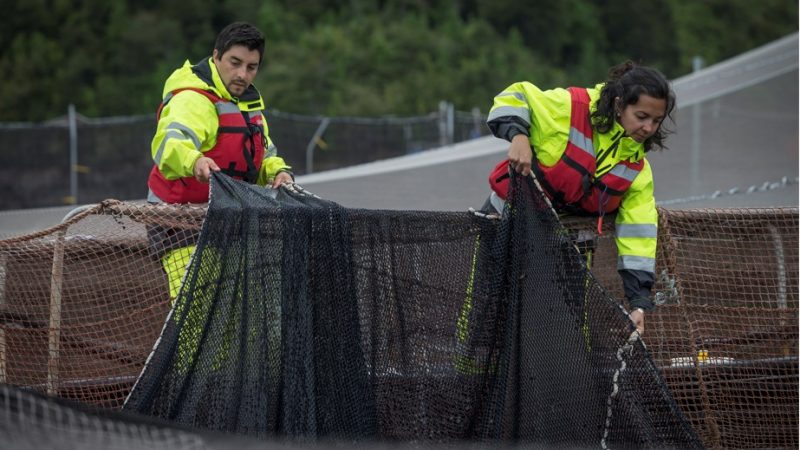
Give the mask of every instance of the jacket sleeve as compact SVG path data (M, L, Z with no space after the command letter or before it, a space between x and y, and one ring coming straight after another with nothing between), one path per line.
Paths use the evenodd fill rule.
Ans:
M154 162L165 178L174 179L193 176L194 164L201 157L202 153L212 148L215 142L215 134L218 127L218 118L214 105L204 95L191 91L182 91L173 97L163 108L151 146L151 152Z
M531 117L531 111L528 100L525 95L525 82L520 82L511 85L494 98L494 102L487 119L487 125L496 137L510 141L516 134L523 134L530 137Z
M495 98L487 120L487 125L496 137L510 141L517 134L527 135L539 162L549 167L559 160L569 135L571 106L570 95L566 89L557 88L543 91L529 82L519 82L513 84L500 93Z
M271 184L275 177L280 172L288 172L294 179L294 176L291 172L291 166L287 165L283 159L277 155L277 148L269 136L269 128L265 117L262 116L262 122L264 125L265 149L265 154L257 180L257 184L261 186L266 186Z
M655 279L655 264L656 260L658 216L654 200L652 172L646 159L644 167L624 195L616 217L616 241L618 252L618 270L622 278L625 295L631 308L653 309L653 304L650 295Z

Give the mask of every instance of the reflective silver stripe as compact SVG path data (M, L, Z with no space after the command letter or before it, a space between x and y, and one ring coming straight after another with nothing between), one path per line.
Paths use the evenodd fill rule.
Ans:
M192 140L197 150L200 150L201 145L200 141L198 137L194 131L188 127L178 122L173 122L167 125L166 129L171 130L177 130L181 131L184 135Z
M498 118L503 117L511 116L518 117L528 126L530 125L530 113L529 109L525 107L520 107L502 106L492 110L487 118L487 122L491 121Z
M490 201L492 206L498 213L502 213L504 209L505 203L494 191L491 191L490 196Z
M277 149L275 145L271 145L266 149L265 158L268 158L277 156Z
M163 203L163 200L158 197L152 190L148 189L147 201L151 203Z
M592 140L583 133L577 129L571 126L570 130L569 141L574 145L581 149L593 157L595 155Z
M155 165L160 165L163 154L164 149L166 144L168 140L173 139L186 140L187 138L183 133L175 130L169 130L166 134L162 140L157 152L154 158Z
M656 263L655 258L627 255L622 255L618 257L618 270L626 269L631 270L638 270L655 273L655 265Z
M169 92L164 98L162 102L164 104L168 103L174 95L173 92Z
M512 96L524 103L527 103L526 100L525 96L521 93L517 92L503 92L499 94L495 97L510 96Z
M657 238L657 226L653 224L616 224L615 231L616 237L621 238Z
M266 127L267 121L266 123L266 119L265 110L258 110L253 113L250 114L251 120L259 115L260 115L262 119L262 125L261 123L262 128ZM259 114L258 115L254 114L255 113Z
M633 182L638 175L639 171L631 168L623 164L617 164L613 169L608 172L614 175L627 180Z
M242 112L236 104L228 102L217 102L215 104L218 114L226 114L237 113Z

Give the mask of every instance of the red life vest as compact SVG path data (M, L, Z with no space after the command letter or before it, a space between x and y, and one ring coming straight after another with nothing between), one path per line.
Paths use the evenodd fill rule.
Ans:
M157 114L157 121L164 106L171 97L184 90L192 90L202 94L214 103L218 114L219 124L216 145L202 155L213 159L223 172L232 177L255 184L264 157L265 145L262 114L257 110L250 118L248 113L242 112L236 104L207 91L194 88L176 89L159 107ZM151 191L160 199L169 203L203 203L209 201L209 184L197 181L193 176L168 181L154 164L147 183Z
M630 187L633 181L644 166L644 159L634 163L622 160L610 170L598 178L594 176L597 164L592 139L593 133L590 120L590 98L585 88L568 88L571 95L571 128L566 148L559 161L551 167L547 167L535 160L532 168L545 193L551 200L555 208L571 213L595 215L613 212L619 207L623 195ZM506 199L508 188L508 159L498 164L490 175L489 180L491 187L499 197Z

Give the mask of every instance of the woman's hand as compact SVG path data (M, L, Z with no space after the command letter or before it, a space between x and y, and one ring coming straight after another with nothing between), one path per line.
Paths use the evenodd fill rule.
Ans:
M630 318L636 327L636 328L640 335L642 335L644 331L644 322L645 324L644 315L644 310L640 308L636 308L631 312L629 314Z
M527 136L523 134L517 134L512 139L508 154L508 158L511 165L514 170L522 175L527 176L530 174L533 156L531 147Z

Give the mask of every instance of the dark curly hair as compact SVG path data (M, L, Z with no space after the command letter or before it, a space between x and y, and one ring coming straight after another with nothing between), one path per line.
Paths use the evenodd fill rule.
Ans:
M602 88L596 105L596 109L591 115L591 120L594 128L601 133L607 132L613 127L617 111L638 102L640 95L645 94L657 99L664 99L666 103L666 116L656 132L643 143L646 152L654 148L663 149L667 147L663 144L667 135L673 131L664 126L667 118L674 124L672 113L675 106L675 94L665 76L657 70L649 67L640 66L629 60L609 69L608 79ZM619 97L619 104L614 100Z
M265 37L257 27L245 22L234 22L225 27L217 36L214 48L218 53L219 58L232 47L236 45L242 45L251 50L256 50L260 53L259 62L263 59L265 44Z

